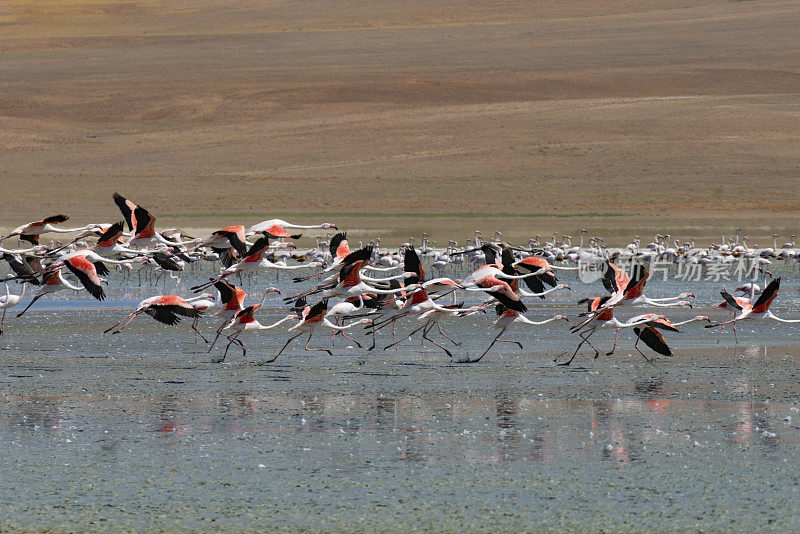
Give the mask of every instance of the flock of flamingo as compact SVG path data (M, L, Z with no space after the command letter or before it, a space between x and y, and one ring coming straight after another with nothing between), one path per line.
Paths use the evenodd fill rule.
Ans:
M579 263L600 265L599 280L607 294L579 301L587 308L568 329L579 338L574 353L558 365L569 365L585 344L600 355L591 338L599 330L614 330L613 354L621 331L631 329L635 337L634 348L648 361L653 362L640 348L640 342L659 355L672 355L662 332L675 332L680 325L706 321L705 328L721 328L731 324L736 338L736 324L745 320L768 319L789 323L800 321L776 317L769 309L779 290L780 278L773 279L762 289L754 280L739 289L746 295L736 297L723 290L721 307L732 313L728 320L716 323L703 315L681 322L672 322L662 313L644 313L620 322L614 311L624 306L691 307L689 291L673 297L649 298L643 293L649 274L646 265L655 260L705 265L730 263L737 258L750 259L758 272L766 273L770 259L800 260L793 241L779 248L774 234L772 248L751 248L737 230L736 237L703 250L661 234L643 248L637 236L629 246L611 251L600 237L591 237L587 249L583 244L585 231L581 231L579 244L573 247L569 235L542 243L539 235L522 248L503 242L499 232L489 241L479 234L462 249L452 240L445 249L435 248L424 234L419 249L410 240L395 252L381 252L379 240L351 251L345 234L339 232L300 255L290 240L301 236L290 233L310 229L339 230L333 223L304 226L273 218L250 227L232 226L215 231L205 238L191 238L176 230L156 232L154 214L116 193L113 198L125 220L112 224L92 224L77 228L62 228L68 217L60 215L25 224L0 239L0 252L12 271L5 278L5 295L0 295L0 336L5 326L6 311L22 303L27 285L36 286L36 293L17 317L22 317L40 297L62 290L87 291L94 299L105 300L104 277L112 266L129 273L136 264L176 276L190 263L204 260L221 262L219 275L190 289L198 296L158 295L146 299L105 333L118 334L141 313L167 325L176 325L184 317L193 319L191 329L213 349L221 336L228 341L213 362L223 362L232 346L247 352L241 336L291 323L288 340L275 355L258 363L273 363L297 337L306 336L304 350L332 353L330 349L309 347L313 333L323 327L363 347L348 331L362 324L375 350L378 332L391 327L392 342L383 349L394 347L417 334L452 358L454 354L444 344L461 345L443 330L442 324L478 314L497 313L492 326L499 331L481 355L473 359L453 359L459 363L478 363L497 342L523 345L503 337L512 325L541 325L570 319L559 314L537 322L524 315L528 308L523 299L544 298L552 292L571 289L556 278L557 270L576 270ZM293 279L312 287L286 296L278 288L268 287L260 303L246 304L247 293L230 280L266 271L312 271ZM255 316L271 292L281 295L288 309L286 316L272 324L262 325ZM221 320L211 342L198 329L198 319L207 312ZM72 234L71 240L43 245L39 236L48 233ZM458 294L480 293L484 301L471 307L458 302ZM398 326L411 318L417 321L408 333L398 338ZM443 277L446 268L465 270L464 278ZM3 241L16 236L20 241L17 249L3 248ZM437 277L427 278L422 259L426 258ZM11 293L8 282L21 283L20 294ZM629 273L617 264L624 260L632 263ZM213 287L217 295L205 291Z

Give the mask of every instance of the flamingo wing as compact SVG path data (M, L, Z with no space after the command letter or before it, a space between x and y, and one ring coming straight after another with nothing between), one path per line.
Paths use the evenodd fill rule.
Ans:
M350 254L350 251L346 236L346 233L336 233L330 241L329 246L329 250L333 258L341 260Z
M647 326L644 328L634 327L634 332L646 345L659 354L666 356L672 356L671 351L666 342L662 334L652 326Z
M488 276L478 281L476 285L487 290L486 292L497 300L507 308L519 312L524 312L528 309L507 283L492 276ZM488 290L492 288L497 288L498 285L501 288Z
M176 263L176 262L171 255L161 252L157 252L152 255L153 260L163 269L170 271L183 271L180 265Z
M212 233L216 235L227 238L230 244L237 252L241 256L246 255L247 251L247 246L240 238L236 231L230 231L223 229Z
M80 282L93 297L101 301L105 299L105 294L103 289L95 267L89 260L82 256L77 256L64 261L64 263L71 272L76 275Z
M34 271L28 263L19 258L7 253L3 253L2 257L9 265L14 272L21 280L30 282L35 285L39 285L39 282Z
M128 225L129 231L134 232L136 225L136 220L134 216L134 211L137 207L135 204L119 194L115 192L113 196L114 201L117 205L125 219L125 221Z
M326 298L318 302L311 306L307 314L304 314L304 320L306 323L310 322L314 322L321 321L327 311L328 305L328 299Z
M737 300L731 295L725 291L721 291L720 293L723 298L727 304L727 305L732 307L738 310L742 310L743 308Z
M416 281L413 276L410 279L406 280L407 284L420 283L425 281L425 273L418 255L413 246L408 246L404 256L404 272L411 272L416 273Z
M244 256L249 257L257 255L262 254L269 248L269 240L266 236L258 239L250 248Z
M178 324L181 320L175 312L172 306L167 306L153 305L145 310L145 314L149 315L159 322L172 326Z
M629 282L629 278L623 269L609 261L607 261L607 267L602 282L607 291L612 294L625 289Z
M641 296L649 274L646 268L641 265L636 265L634 268L632 277L625 288L625 294L626 298L631 299Z
M147 238L151 237L155 234L154 225L156 218L149 211L144 208L137 206L134 212L133 218L136 226L134 232L136 237Z
M223 304L226 304L232 300L235 296L235 286L223 280L213 283L215 288L219 291L220 295L220 299Z
M99 247L112 246L116 244L123 232L124 226L124 221L120 221L113 224L104 232L99 237L95 247Z
M48 217L42 220L39 224L56 224L64 222L69 218L68 216L61 214L60 215L56 215Z
M259 303L250 306L238 312L235 316L235 320L240 324L245 324L254 322L255 320L254 314L256 309L262 305Z
M357 261L369 261L372 256L373 248L372 246L368 246L357 250L347 255L341 262L345 264L353 263Z
M753 305L753 313L761 313L766 312L779 291L781 278L778 278L770 282Z

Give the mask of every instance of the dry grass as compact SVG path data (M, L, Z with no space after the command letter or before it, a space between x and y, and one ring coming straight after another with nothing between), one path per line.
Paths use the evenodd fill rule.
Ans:
M744 227L753 236L795 232L800 203L800 49L800 2L428 2L135 1L13 0L0 8L0 154L0 175L6 194L0 198L0 226L6 227L61 211L79 222L117 219L110 195L116 189L156 212L165 225L212 227L240 221L248 224L277 213L303 222L330 218L365 238L379 234L390 240L435 227L439 240L498 229L517 240L554 231L575 233L581 226L624 240L636 231L712 238L725 228Z

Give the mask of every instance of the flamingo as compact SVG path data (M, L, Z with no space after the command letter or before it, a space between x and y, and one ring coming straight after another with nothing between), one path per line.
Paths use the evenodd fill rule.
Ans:
M632 328L637 338L634 347L647 361L648 359L638 347L639 341L643 341L646 345L659 354L666 356L672 356L672 353L659 329L666 329L662 326L666 320L656 320L654 324L647 324ZM695 316L697 317L676 323L670 323L672 327L676 327L698 321L710 321L709 316ZM626 322L636 322L651 314L629 318Z
M525 312L527 308L510 286L508 282L501 280L496 275L486 275L472 282L477 287L465 287L464 291L483 291L488 293L505 306L510 309L520 312Z
M39 245L39 236L44 233L52 232L57 233L69 233L80 232L94 225L83 226L85 227L67 229L54 226L53 225L62 223L70 218L65 215L55 215L43 219L39 221L31 222L20 226L16 228L7 236L0 238L0 242L9 237L19 236L21 240L27 241L34 245Z
M44 273L42 284L37 293L22 312L18 313L16 317L21 317L38 299L44 296L61 290L68 289L79 291L84 287L73 285L63 278L62 273L62 266L58 266Z
M613 308L606 305L614 296L606 296L589 299L582 299L579 303L588 303L589 313L593 313L587 320L572 327L571 332L580 334L581 340L572 356L568 361L557 364L563 366L570 365L574 359L582 345L587 342L595 352L595 359L599 356L600 352L591 343L588 338L598 330L605 329L615 329L617 336L620 329L631 328L662 319L667 319L662 315L648 314L647 317L638 321L622 323L613 315ZM613 353L613 350L609 354Z
M523 347L520 342L511 340L501 339L501 337L508 328L518 323L534 326L540 326L558 320L569 320L565 315L556 315L542 321L533 321L513 309L509 309L500 304L495 308L499 316L492 326L495 328L500 328L500 331L487 348L479 357L473 360L467 359L458 361L458 363L477 363L485 356L497 341L516 344L522 349Z
M345 325L344 321L349 318L360 312L369 315L377 314L388 296L386 295L365 294L357 296L352 296L334 305L324 316L329 319L333 318L338 327L338 318L342 317L342 322L341 327ZM333 336L335 341L336 334L340 334L344 337L351 340L361 349L361 344L344 331L334 331Z
M728 324L733 324L733 328L736 342L738 342L736 335L736 323L748 319L769 319L784 323L800 323L800 319L791 320L778 317L771 312L769 308L779 292L781 278L776 278L769 283L755 302L751 303L742 299L733 297L725 291L720 292L727 304L739 312L734 318L720 323L706 325L706 328L723 327Z
M669 351L668 347L663 349L666 345L662 335L660 342L664 346L656 349L655 345L659 345L653 337L652 332L648 335L648 329L657 329L677 331L677 326L679 326L702 320L711 321L707 316L697 316L691 319L677 323L673 323L661 315L649 313L632 317L627 320L625 324L639 323L648 320L651 322L645 324L644 328L635 327L634 330L637 334L637 341L634 347L638 349L639 333L637 330L646 332L648 339L653 339L654 345L649 344L645 341L646 344L658 352L661 350L665 350ZM607 357L615 352L620 329L616 329L612 350L606 353ZM659 352L664 355L672 355L664 352ZM660 336L659 332L655 332L656 336Z
M260 303L249 306L238 312L224 328L234 330L232 334L226 336L229 342L221 358L212 360L215 363L223 363L231 344L235 344L241 348L243 352L242 356L246 356L246 350L243 343L238 339L241 334L264 330L272 329L289 320L298 318L296 314L290 314L276 322L270 325L262 325L254 316L255 312L262 304Z
M196 240L181 242L177 242L169 240L159 233L155 231L154 226L156 218L153 214L144 208L135 204L129 200L115 192L112 197L120 210L128 225L131 232L131 238L124 244L128 247L154 245L159 243L173 246L194 244Z
M360 272L367 264L372 252L372 247L368 246L351 253L345 260L339 272L335 277L331 277L315 287L297 295L283 299L288 302L297 298L316 294L320 294L320 298L325 299L333 297L339 297L360 296L366 293L385 294L395 294L407 290L403 288L393 289L382 289L371 286L361 280Z
M245 256L247 252L247 243L245 239L245 228L241 225L236 225L223 228L219 230L212 232L211 236L201 241L194 247L193 251L198 250L205 247L210 248L216 253L220 255L220 260L224 267L230 267L237 256L240 258Z
M277 354L272 358L261 362L262 364L274 362L293 340L307 332L309 333L305 348L306 351L322 351L332 355L332 352L328 349L309 348L310 341L314 332L318 327L323 326L338 331L344 331L357 325L366 323L371 324L372 319L364 318L359 320L346 326L337 326L330 322L325 316L327 309L328 299L326 298L311 306L305 307L300 314L300 322L293 326L288 330L300 330L297 334L291 337L287 341Z
M5 285L6 295L0 297L0 307L3 311L2 318L0 321L0 335L2 335L4 330L4 322L7 310L18 305L22 298L24 297L27 283L22 283L22 290L19 295L11 294L7 282Z
M257 272L264 269L289 270L294 270L316 266L320 265L313 262L306 264L291 266L285 266L271 262L264 257L269 247L269 241L267 237L261 237L250 248L243 259L237 263L223 270L217 278L213 279L206 283L191 287L193 291L198 292L234 274L244 274Z
M246 292L240 287L231 284L224 280L213 283L218 292L221 305L221 309L214 314L214 316L223 318L223 323L217 328L215 337L209 349L210 352L223 331L240 311L244 309L244 300L246 296ZM280 294L280 290L270 286L265 292L261 305L265 302L268 295L272 292Z
M337 229L336 225L332 223L323 223L316 225L300 225L289 223L280 219L271 219L259 223L252 226L246 231L246 235L252 235L258 233L263 233L275 238L289 238L296 239L300 237L299 235L295 236L290 236L286 230L287 229Z
M10 268L14 271L15 275L6 277L6 281L13 278L30 283L34 285L41 285L37 277L44 271L40 261L37 257L25 257L4 253L2 257L9 265Z
M438 327L439 332L456 346L460 346L460 344L445 334L441 328L440 321L445 318L464 317L483 311L484 305L467 308L463 308L463 303L445 306L436 305L423 288L415 292L411 299L407 300L408 306L392 320L410 314L419 315L419 319L426 322L401 339L383 348L384 351L408 339L421 330L423 343L426 339L441 349L452 359L452 353L442 345L427 336L434 325Z
M200 316L201 312L180 296L176 295L157 295L141 301L134 312L129 314L117 323L103 332L105 334L113 330L112 334L117 334L123 330L134 318L142 313L149 315L159 322L172 326L180 323L180 316L188 317L193 319ZM199 334L194 323L191 327Z

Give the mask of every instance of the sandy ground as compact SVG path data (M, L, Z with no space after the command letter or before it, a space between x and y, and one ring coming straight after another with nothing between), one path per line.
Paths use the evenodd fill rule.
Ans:
M332 219L361 236L399 240L425 229L436 231L439 241L502 230L510 240L589 227L591 232L626 240L635 232L718 239L719 230L742 227L754 237L797 233L800 118L799 2L665 1L625 2L413 2L147 1L9 0L0 7L0 176L5 194L0 199L0 225L6 228L58 212L68 213L77 224L119 218L109 195L116 189L154 211L163 225L205 228L278 216L303 222Z

